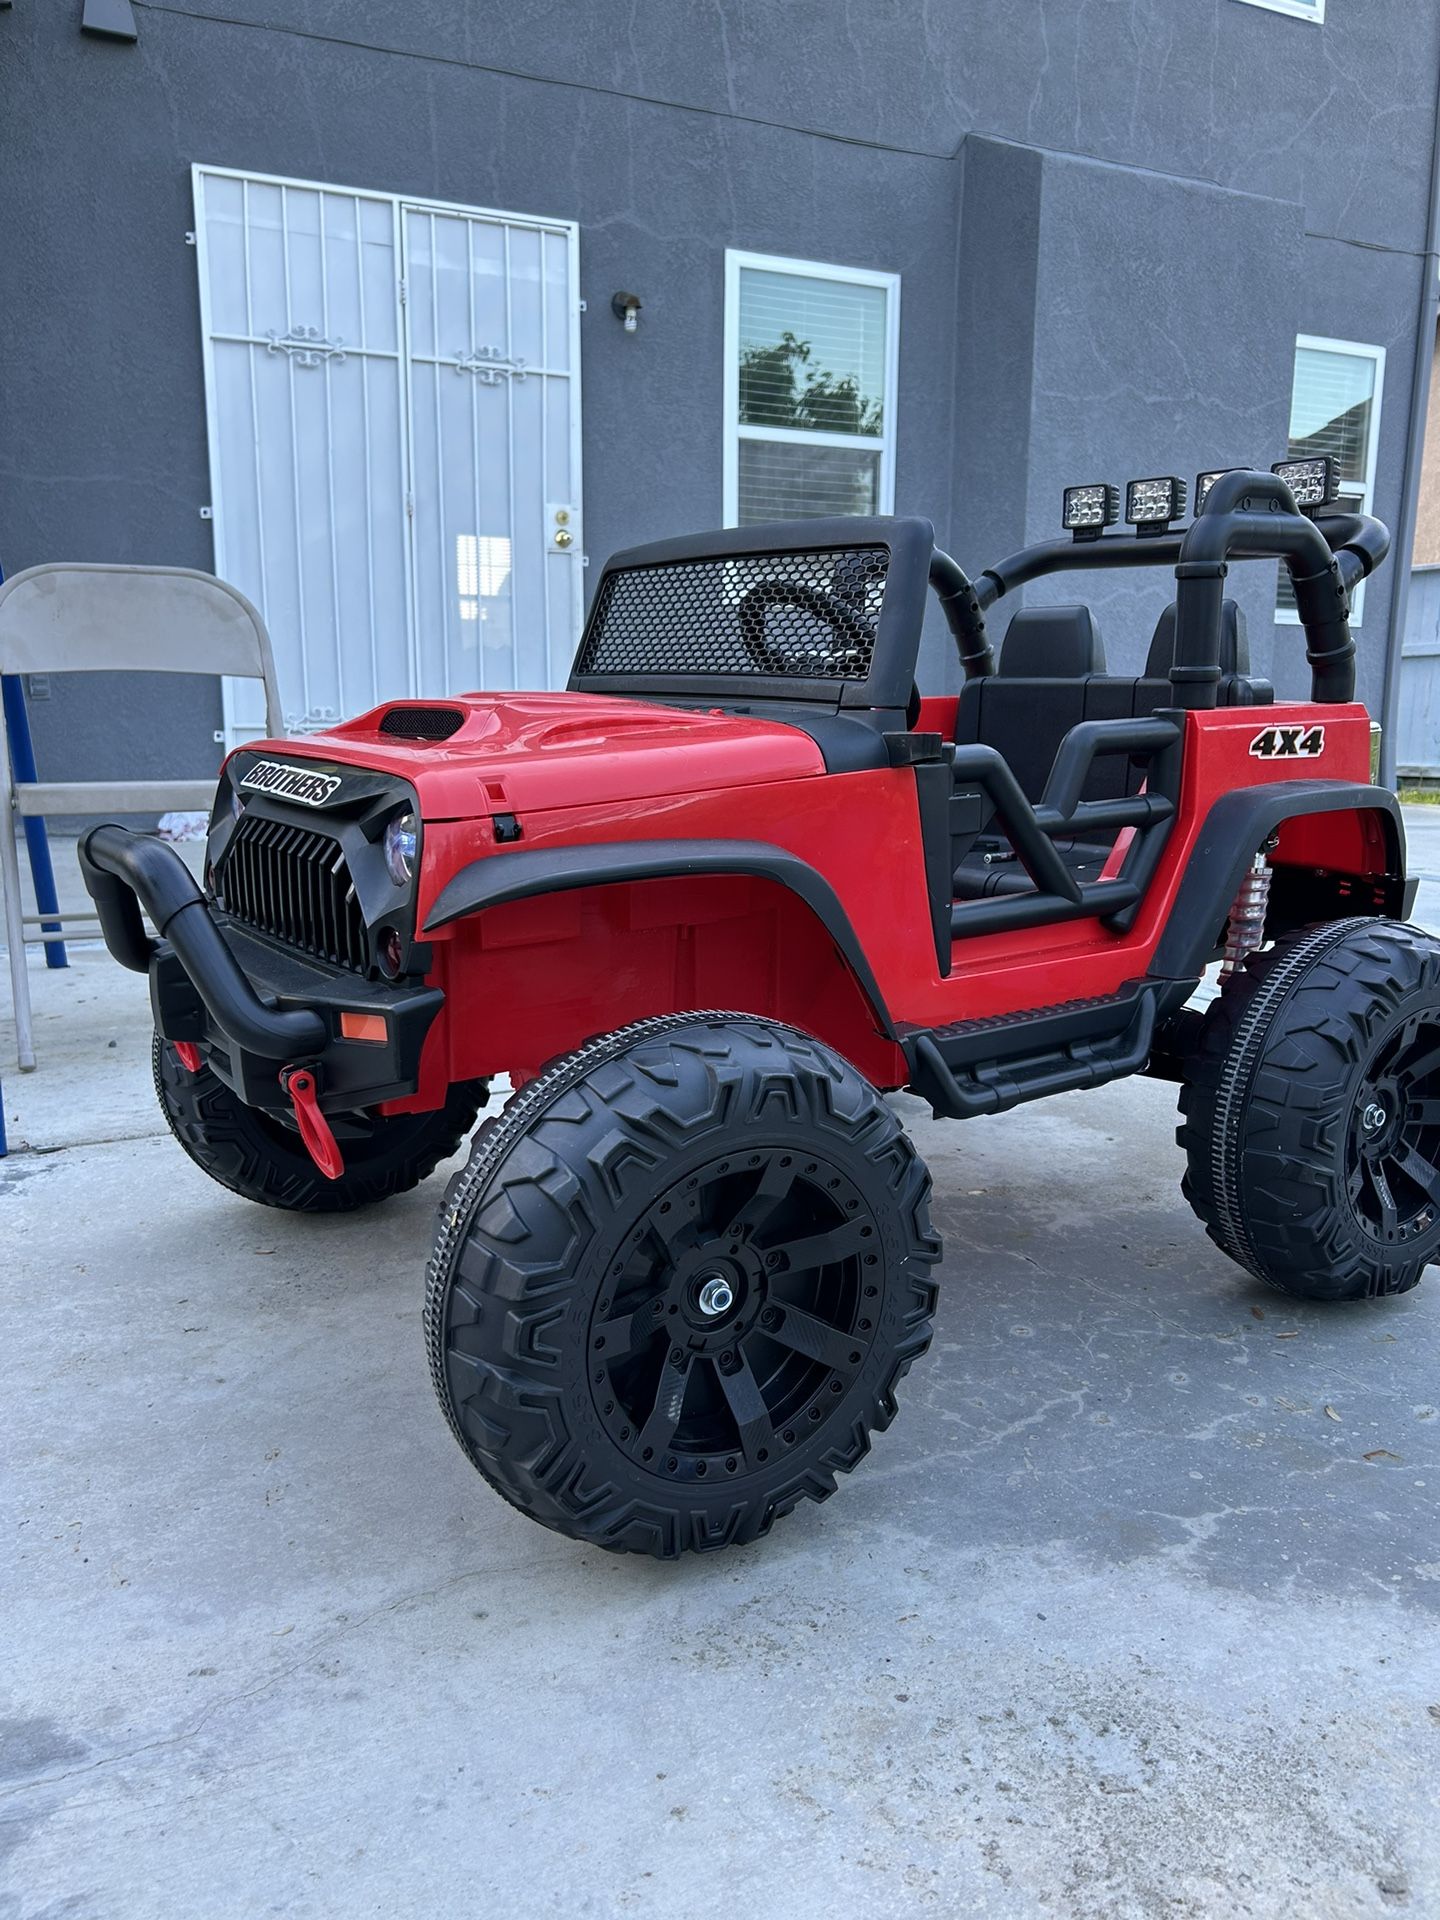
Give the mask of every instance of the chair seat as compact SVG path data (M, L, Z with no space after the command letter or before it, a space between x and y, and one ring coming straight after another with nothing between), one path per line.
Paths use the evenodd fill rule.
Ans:
M216 782L214 777L203 780L142 780L119 782L41 782L16 785L16 811L23 817L110 812L143 813L202 811L208 814L214 802Z

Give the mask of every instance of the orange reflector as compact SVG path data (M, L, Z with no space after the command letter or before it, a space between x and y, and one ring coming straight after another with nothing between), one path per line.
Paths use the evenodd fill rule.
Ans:
M342 1011L340 1018L340 1029L341 1037L348 1040L384 1044L388 1038L388 1027L386 1017L381 1014L364 1012Z

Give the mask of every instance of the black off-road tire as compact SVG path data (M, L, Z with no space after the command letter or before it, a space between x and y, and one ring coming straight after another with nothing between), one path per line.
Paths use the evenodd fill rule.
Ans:
M156 1034L151 1057L157 1097L171 1132L190 1158L216 1182L247 1199L286 1210L319 1213L345 1212L389 1198L414 1187L461 1147L488 1096L487 1082L462 1083L451 1088L444 1107L429 1113L386 1117L359 1115L331 1119L345 1161L343 1176L333 1182L319 1173L294 1129L243 1102L205 1065L192 1074L181 1063L173 1048Z
M742 1014L705 1012L650 1019L598 1039L553 1064L477 1135L468 1166L448 1186L428 1275L424 1322L434 1388L461 1449L497 1491L535 1521L588 1543L665 1558L755 1540L802 1499L825 1500L895 1414L895 1386L929 1344L940 1245L928 1221L929 1174L888 1106L852 1066L809 1036Z
M1177 1139L1188 1155L1183 1191L1215 1244L1254 1277L1288 1294L1318 1300L1354 1300L1406 1292L1440 1251L1440 942L1412 926L1378 919L1347 919L1289 933L1235 974L1206 1013L1186 1069Z

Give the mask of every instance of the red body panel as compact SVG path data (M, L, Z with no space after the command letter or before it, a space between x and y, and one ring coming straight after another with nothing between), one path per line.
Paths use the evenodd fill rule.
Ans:
M325 732L282 744L286 759L307 755L362 764L407 779L418 789L423 820L472 819L500 811L565 808L583 803L609 804L823 774L824 761L815 743L797 729L747 717L661 707L637 700L569 693L468 695L419 705L455 707L466 713L464 725L446 741L418 746L377 731L378 719L398 702Z
M930 1027L1112 993L1145 972L1210 807L1228 790L1296 779L1369 782L1369 716L1360 705L1214 709L1187 715L1180 814L1133 928L1118 936L1093 919L966 938L954 944L950 975L941 976L933 941L914 775L908 767L830 775L809 736L778 723L600 697L538 694L455 699L470 717L447 743L402 745L376 732L373 714L326 733L272 746L286 757L346 761L403 775L418 791L424 828L419 910L421 926L442 887L470 862L527 850L630 840L739 838L783 847L815 867L838 895L896 1025ZM496 907L433 933L433 976L447 1000L427 1043L420 1092L397 1107L436 1105L446 1082L504 1070L523 1076L591 1036L643 1016L694 1007L730 1008L797 1022L839 1048L879 1085L903 1085L906 1062L819 921L798 899L770 880L724 877L661 879L603 886ZM1297 822L1284 828L1276 860L1326 866L1360 873L1384 870L1384 844L1372 821L1329 815L1317 831ZM1256 758L1249 749L1265 727L1324 725L1324 753L1305 760ZM953 727L954 700L923 703L920 731ZM490 815L514 812L524 832L517 846L497 845Z

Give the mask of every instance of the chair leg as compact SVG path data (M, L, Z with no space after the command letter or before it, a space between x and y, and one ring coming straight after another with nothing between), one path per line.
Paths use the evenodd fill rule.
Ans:
M9 952L13 1006L17 1032L18 1063L22 1072L33 1071L36 1067L24 934L19 864L14 829L14 819L8 808L0 816L0 891L3 895L6 936Z

